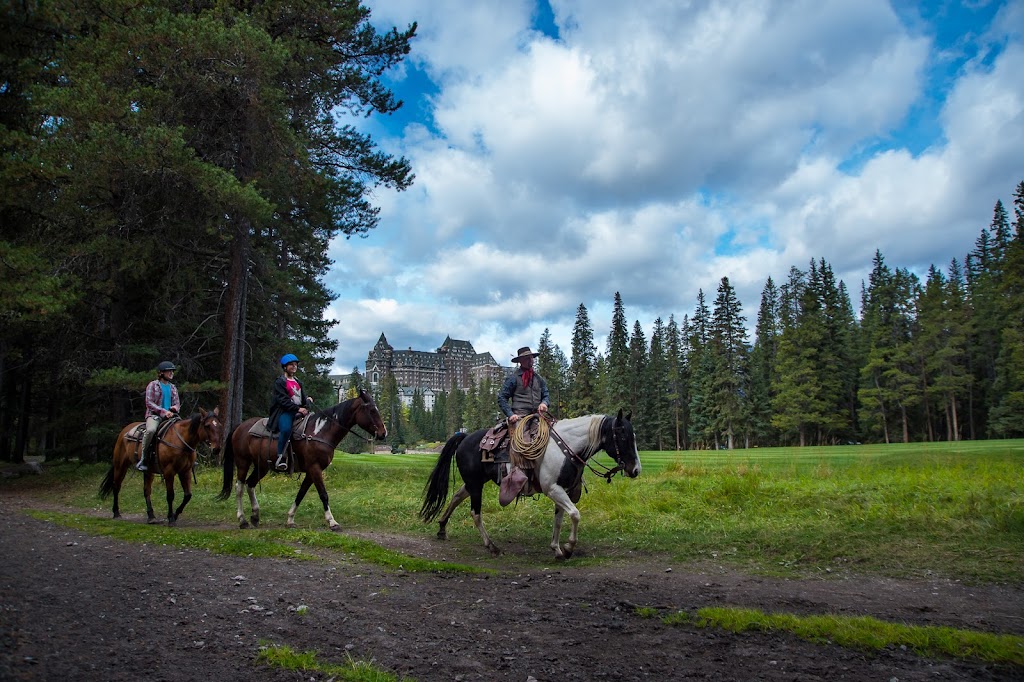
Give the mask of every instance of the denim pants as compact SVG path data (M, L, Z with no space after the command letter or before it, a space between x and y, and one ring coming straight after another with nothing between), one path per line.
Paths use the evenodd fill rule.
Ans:
M279 456L283 453L291 437L292 433L294 417L291 413L284 412L279 415L278 421L279 437L277 450Z

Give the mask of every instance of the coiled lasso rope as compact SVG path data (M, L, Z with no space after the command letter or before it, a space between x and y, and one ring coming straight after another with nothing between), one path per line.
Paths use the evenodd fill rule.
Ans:
M547 420L541 418L539 414L532 414L523 417L518 420L511 435L512 450L525 459L532 461L541 457L546 449L549 435L549 426ZM529 423L535 419L538 423L538 430L537 437L531 442L528 437Z

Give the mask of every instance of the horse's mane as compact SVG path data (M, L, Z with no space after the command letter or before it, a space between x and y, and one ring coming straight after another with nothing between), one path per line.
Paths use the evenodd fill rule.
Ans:
M588 439L587 448L585 452L582 456L587 459L595 454L601 448L603 427L608 417L604 415L590 415L590 420L588 432Z
M342 421L343 413L345 409L351 405L355 398L350 398L323 410L317 410L315 414L332 418L340 422Z
M189 438L194 438L198 436L198 429L202 419L202 415L197 412L191 415L188 432Z

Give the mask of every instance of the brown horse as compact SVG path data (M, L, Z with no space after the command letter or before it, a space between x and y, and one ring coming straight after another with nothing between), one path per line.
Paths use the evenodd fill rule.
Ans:
M360 391L358 396L314 414L305 422L305 428L300 432L301 421L297 419L291 441L295 471L306 473L287 517L287 527L295 528L294 517L298 507L311 485L315 486L323 505L325 518L331 530L339 531L340 527L331 513L328 496L323 478L323 472L333 460L336 447L355 424L378 438L386 438L387 430L372 398L366 391ZM261 419L252 417L235 428L227 439L223 460L223 487L218 499L226 500L230 495L234 473L238 518L241 529L259 525L260 509L254 490L256 484L275 466L277 437L253 437L249 430ZM250 521L245 520L242 499L243 483L247 486L251 510Z
M165 482L168 508L167 520L169 525L174 525L191 498L191 475L196 459L196 447L203 442L217 453L222 436L222 426L219 420L219 410L215 408L211 413L199 408L198 414L172 422L156 440L155 447L155 463L144 474L144 492L149 523L157 523L154 513L151 499L154 476L159 473ZM143 422L135 422L125 427L121 432L114 446L112 465L100 487L99 494L103 500L113 492L113 516L120 519L119 494L127 471L138 461L140 454L139 427L145 428ZM173 504L175 495L174 484L175 477L179 478L184 494L183 501L175 511Z

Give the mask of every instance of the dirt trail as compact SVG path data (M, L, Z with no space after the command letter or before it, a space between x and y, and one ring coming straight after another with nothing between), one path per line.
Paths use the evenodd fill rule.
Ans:
M321 680L325 676L256 666L254 661L262 641L289 646L298 651L317 650L324 661L371 660L380 668L418 680L508 680L525 681L714 679L719 680L1020 680L1024 669L924 658L897 648L872 655L775 634L734 635L718 630L667 626L635 615L634 606L690 611L707 605L731 605L802 614L841 613L916 624L945 625L1002 633L1024 634L1024 589L1017 587L969 587L950 581L902 581L878 579L785 580L746 576L712 566L690 569L633 562L598 568L559 567L492 577L473 577L388 571L339 558L302 562L220 556L201 551L124 543L40 522L23 513L33 500L6 495L0 499L0 680L136 680L180 682L195 680ZM416 543L406 538L378 538L409 551Z

